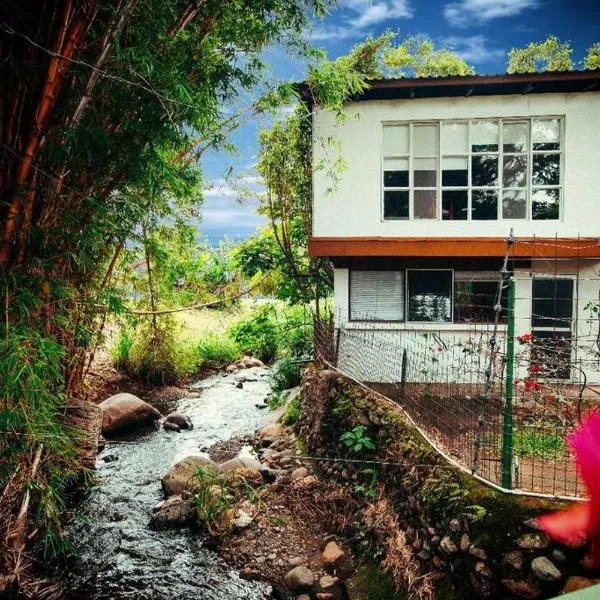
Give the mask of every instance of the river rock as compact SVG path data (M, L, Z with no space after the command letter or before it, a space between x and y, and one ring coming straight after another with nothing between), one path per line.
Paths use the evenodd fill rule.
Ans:
M339 581L340 580L336 577L329 575L325 574L327 575L322 576L319 581L319 586L323 589L328 589L336 585Z
M172 424L177 425L181 429L185 430L189 430L193 429L193 424L189 416L179 413L170 413L165 419L163 423L163 427L167 424Z
M456 545L449 536L444 536L440 543L440 549L448 555L454 554L459 551Z
M180 495L185 491L189 491L194 485L194 477L199 468L211 467L216 468L215 463L207 457L197 456L189 456L176 463L163 477L161 481L162 488L166 498L173 495Z
M133 394L125 393L120 393L112 396L100 403L99 407L102 413L102 434L106 436L117 432L129 430L146 425L150 424L162 417L159 411Z
M507 552L503 556L502 563L505 567L509 567L515 570L520 571L523 567L524 561L522 552L516 550Z
M548 538L542 533L526 533L519 537L516 543L518 547L522 550L543 550L547 548L550 543Z
M241 529L247 528L253 521L253 517L244 511L240 509L238 509L235 516L234 525L236 528Z
M336 542L330 541L325 547L322 553L321 560L325 566L334 567L340 564L343 560L345 556L345 552L340 548Z
M501 584L515 596L527 600L536 600L540 595L540 589L536 584L525 580L517 579L502 579Z
M259 434L260 439L270 438L276 438L281 436L284 432L283 426L279 423L272 423L267 425L260 429Z
M261 367L265 366L263 362L256 358L248 356L243 356L242 358L237 360L235 364L240 368L244 369L248 368Z
M163 425L163 429L169 431L180 432L181 428L177 424L169 422L164 422Z
M293 591L308 591L314 584L315 580L315 576L309 569L302 565L301 565L294 568L287 573L284 578L285 583L288 588Z
M563 578L561 573L551 560L544 556L540 556L531 561L531 570L535 577L544 582L554 582L559 581Z
M150 521L150 526L155 529L165 529L165 528L182 526L190 522L195 512L195 506L192 499L184 499L180 496L172 496L155 507L155 509Z
M242 455L224 462L219 465L219 471L224 472L242 470L251 470L258 473L263 468L260 462L252 457Z
M302 466L295 469L291 472L291 477L293 480L302 479L308 476L308 469Z

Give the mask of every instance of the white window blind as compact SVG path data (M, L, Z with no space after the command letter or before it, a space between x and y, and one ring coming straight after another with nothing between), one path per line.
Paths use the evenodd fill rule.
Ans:
M357 270L350 273L350 319L355 320L370 320L397 321L404 320L404 271L363 271Z

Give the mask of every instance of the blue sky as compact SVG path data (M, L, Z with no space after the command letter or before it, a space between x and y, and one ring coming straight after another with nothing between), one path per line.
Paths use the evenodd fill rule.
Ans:
M400 38L409 35L429 37L438 44L451 47L481 74L505 73L507 52L511 47L523 47L532 41L540 41L550 33L565 41L570 41L574 50L573 57L577 68L581 68L586 49L600 39L600 0L340 0L337 7L323 21L317 21L306 34L313 44L326 50L331 59L345 53L369 34L377 35L387 30L398 31ZM245 125L232 136L239 150L236 154L209 152L203 159L204 176L211 187L206 191L201 230L214 244L226 234L237 241L251 234L264 220L255 213L256 203L249 199L239 202L239 192L223 177L230 171L257 191L261 187L252 168L256 161L258 129L269 124L264 120L256 120ZM279 47L265 52L265 59L270 66L274 78L297 81L303 78L306 66L296 57L285 55Z

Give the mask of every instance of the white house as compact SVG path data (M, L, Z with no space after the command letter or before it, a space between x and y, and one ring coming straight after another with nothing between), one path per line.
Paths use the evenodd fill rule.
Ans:
M468 336L479 328L488 328L493 320L498 274L507 251L506 239L512 228L516 241L510 249L509 267L515 280L516 334L531 333L538 339L559 338L568 344L555 354L554 378L577 379L576 373L585 370L588 382L600 382L597 354L598 320L591 307L600 297L600 70L557 73L372 81L369 89L346 103L347 119L340 121L333 113L313 108L313 226L310 255L328 258L334 265L336 327L348 330L375 330L391 343L410 330L445 332L452 336ZM332 183L327 168L318 168L339 151L346 167ZM376 365L365 364L364 378L398 380L396 375L377 375ZM340 356L356 360L361 351L357 348L342 348ZM505 331L505 314L500 321L499 332Z

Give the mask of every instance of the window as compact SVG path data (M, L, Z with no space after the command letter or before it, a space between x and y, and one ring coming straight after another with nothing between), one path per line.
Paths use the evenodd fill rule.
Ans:
M561 140L562 119L549 118L491 119L383 124L383 219L499 220L543 220L560 218L562 145Z
M454 323L490 323L495 321L495 307L498 289L498 273L480 271L466 272L454 272ZM507 288L503 287L501 305L503 309L500 314L499 322L504 323L506 319L507 295Z
M452 271L446 270L407 270L408 303L408 320L423 322L452 322Z
M404 320L404 271L350 271L350 320L397 321Z

